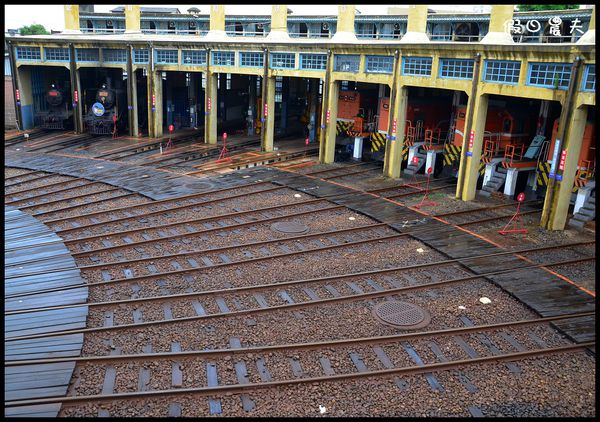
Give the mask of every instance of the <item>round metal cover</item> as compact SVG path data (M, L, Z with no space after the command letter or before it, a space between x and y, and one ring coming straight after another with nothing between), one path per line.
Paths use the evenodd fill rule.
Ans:
M427 326L431 320L429 313L424 309L418 306L406 302L396 301L387 301L378 304L374 307L373 312L374 316L382 322L388 325L404 329L418 329Z
M271 229L278 232L289 234L300 234L308 232L309 228L305 225L300 223L290 222L276 222L271 225Z

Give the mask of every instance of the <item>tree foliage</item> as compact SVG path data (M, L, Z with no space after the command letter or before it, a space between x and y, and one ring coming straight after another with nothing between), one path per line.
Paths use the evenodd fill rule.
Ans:
M518 11L521 12L534 11L557 10L574 9L578 9L580 5L574 4L557 4L535 5L531 5L527 4L525 5L518 5Z
M20 27L19 30L20 35L46 35L50 34L43 25L39 24L31 24L33 25Z

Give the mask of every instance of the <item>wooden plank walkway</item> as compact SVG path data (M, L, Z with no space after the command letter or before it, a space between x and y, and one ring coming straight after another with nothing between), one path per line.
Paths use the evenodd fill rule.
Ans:
M182 175L157 169L118 162L100 160L83 157L65 156L32 152L28 153L7 152L5 156L5 166L23 168L88 179L101 182L132 191L156 200L185 195L211 190L247 184L248 180L237 177L222 181L220 177L206 178L202 179L195 177Z
M9 338L23 335L46 333L68 329L85 327L88 310L87 306L71 309L36 312L34 308L71 304L86 303L88 295L88 290L67 248L61 243L50 243L62 240L46 226L31 216L15 208L5 206L5 312L29 310L23 313L5 315L5 362L26 359L41 359L55 357L71 357L80 355L83 342L83 334L68 335L21 340L13 340ZM15 366L5 367L5 400L16 400L66 395L75 362L65 363ZM24 417L57 417L61 404L51 405L5 407L5 416ZM35 293L40 290L52 287L82 285L66 292Z

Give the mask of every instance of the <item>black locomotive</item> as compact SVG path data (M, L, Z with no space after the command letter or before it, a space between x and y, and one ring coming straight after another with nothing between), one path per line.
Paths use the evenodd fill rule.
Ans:
M35 117L36 119L36 125L44 129L53 129L62 130L72 126L73 111L69 91L61 88L56 84L52 84L50 89L46 93L45 99L48 106L47 110L37 112Z
M122 111L119 107L120 100L119 95L119 90L112 89L104 83L99 89L95 91L95 95L91 96L94 101L89 107L84 120L85 127L87 132L93 135L115 135L118 131L123 129L124 120Z

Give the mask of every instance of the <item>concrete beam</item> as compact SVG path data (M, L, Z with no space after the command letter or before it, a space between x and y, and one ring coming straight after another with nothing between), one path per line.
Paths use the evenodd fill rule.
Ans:
M80 28L79 15L79 5L64 5L64 13L65 29L61 32L64 34L81 34Z
M163 102L162 93L162 79L160 71L152 71L148 73L148 79L152 78L152 88L150 91L150 108L153 115L151 137L158 138L163 137L163 108L162 106ZM153 94L155 99L155 105L152 104L152 98Z
M126 21L125 26L126 28L125 33L141 33L141 20L140 18L141 14L139 5L125 5L125 19Z
M584 34L582 36L576 43L579 44L595 44L595 6L594 4L592 11L592 13L587 32Z
M355 34L354 23L356 10L354 5L339 5L338 8L337 25L337 29L330 42L338 43L341 42L356 42L358 41Z
M513 19L514 5L492 5L490 16L489 31L480 42L483 44L515 44L510 32L509 25L510 21Z
M562 172L557 168L557 175L562 175L562 180L555 183L555 195L551 201L545 201L543 213L549 208L549 220L546 228L550 230L563 230L566 224L567 217L579 159L587 118L587 105L574 109L569 119L567 133L561 150L566 150L566 156L564 169Z
M287 18L288 10L287 5L272 5L271 29L269 33L266 38L267 40L280 41L289 41L290 39L287 29Z
M407 31L399 42L402 43L426 43L430 42L426 32L428 5L410 5L408 9L408 14Z

